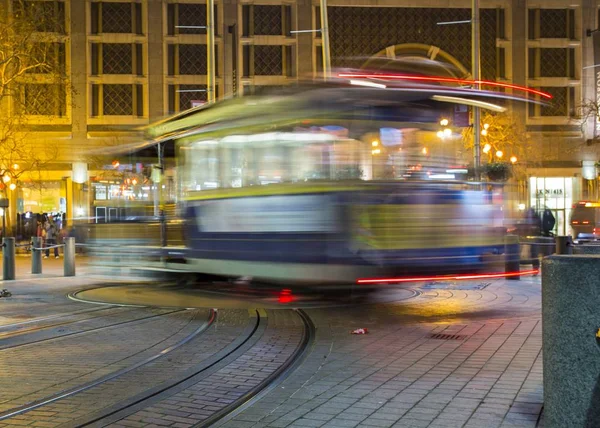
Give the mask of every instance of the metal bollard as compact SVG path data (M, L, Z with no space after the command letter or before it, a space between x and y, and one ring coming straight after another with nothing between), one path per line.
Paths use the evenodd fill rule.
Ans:
M516 235L505 235L505 272L520 272L520 258L519 237ZM512 280L520 280L520 275L512 276L506 278Z
M43 244L42 238L38 237L32 237L32 257L31 255L32 262L32 274L42 274L42 250L38 250L35 248L41 248Z
M2 238L3 256L3 280L15 280L15 237Z
M75 242L75 238L71 237L67 237L64 241L64 276L75 276L75 248L76 250Z
M557 236L556 239L556 254L573 254L573 243L572 239L570 235L566 235L568 236Z

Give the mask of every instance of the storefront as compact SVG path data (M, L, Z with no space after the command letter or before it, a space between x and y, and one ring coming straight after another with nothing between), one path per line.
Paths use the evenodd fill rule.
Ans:
M550 209L555 217L556 221L555 227L553 231L554 235L562 235L571 234L569 223L572 207L575 202L580 199L581 189L579 177L530 177L529 188L530 206L536 210L541 215L545 209Z

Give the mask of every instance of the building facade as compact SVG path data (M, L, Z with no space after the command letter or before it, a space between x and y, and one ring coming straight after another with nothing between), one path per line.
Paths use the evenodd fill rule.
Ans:
M140 139L139 128L206 101L207 39L206 26L206 4L197 0L34 0L54 9L65 25L55 39L75 91L58 91L65 103L40 103L32 94L51 92L47 86L31 87L22 95L27 106L28 140L31 144L57 144L59 157L40 179L47 183L44 193L17 187L12 195L11 213L26 212L63 211L74 219L107 214L111 197L123 197L124 183L90 161L89 149L129 143ZM593 122L581 128L576 111L585 100L596 101L596 72L594 56L594 34L588 36L587 31L599 28L599 2L590 0L481 0L481 78L538 88L555 96L551 106L530 105L526 108L514 108L513 114L523 122L541 160L528 169L529 178L523 182L519 202L539 209L547 206L556 211L558 233L565 233L571 205L581 198L598 198L595 164L599 157ZM216 98L254 92L265 86L283 86L300 78L318 76L322 67L322 42L320 32L290 33L295 30L313 30L321 28L318 0L215 0ZM440 22L468 20L471 16L471 1L328 0L328 13L332 68L361 67L374 55L392 58L405 55L439 58L452 62L468 76L471 69L471 25L436 25ZM86 182L73 183L74 163L90 165ZM584 160L593 171L589 181L581 175ZM132 195L142 198L153 190L147 188ZM133 170L142 166L128 165Z

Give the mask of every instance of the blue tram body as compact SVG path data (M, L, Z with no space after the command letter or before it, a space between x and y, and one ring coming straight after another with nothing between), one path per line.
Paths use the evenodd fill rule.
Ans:
M419 274L437 274L503 270L504 232L496 188L478 183L461 181L456 175L445 181L439 180L457 161L449 156L429 156L421 141L435 138L440 117L448 113L463 99L469 105L477 96L494 97L490 93L441 87L403 88L399 91L326 85L306 90L269 96L236 98L215 104L179 121L177 135L168 137L177 141L178 177L181 210L186 219L184 235L188 266L194 271L232 277L251 277L268 280L325 283L349 283L361 278ZM162 135L172 132L167 124L155 130ZM442 102L434 97L441 94L445 96Z

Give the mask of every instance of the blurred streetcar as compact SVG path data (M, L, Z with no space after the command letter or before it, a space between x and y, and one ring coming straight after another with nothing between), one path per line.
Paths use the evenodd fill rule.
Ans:
M447 179L452 160L422 164L426 151L410 141L419 132L436 133L440 117L452 112L456 104L501 110L495 102L502 98L521 99L515 96L440 85L373 81L361 75L359 80L345 80L282 90L275 94L225 100L159 127L154 131L176 141L182 212L186 219L184 234L187 268L193 271L230 277L250 277L278 282L353 283L359 278L409 275L503 271L504 236L500 208L489 185Z

